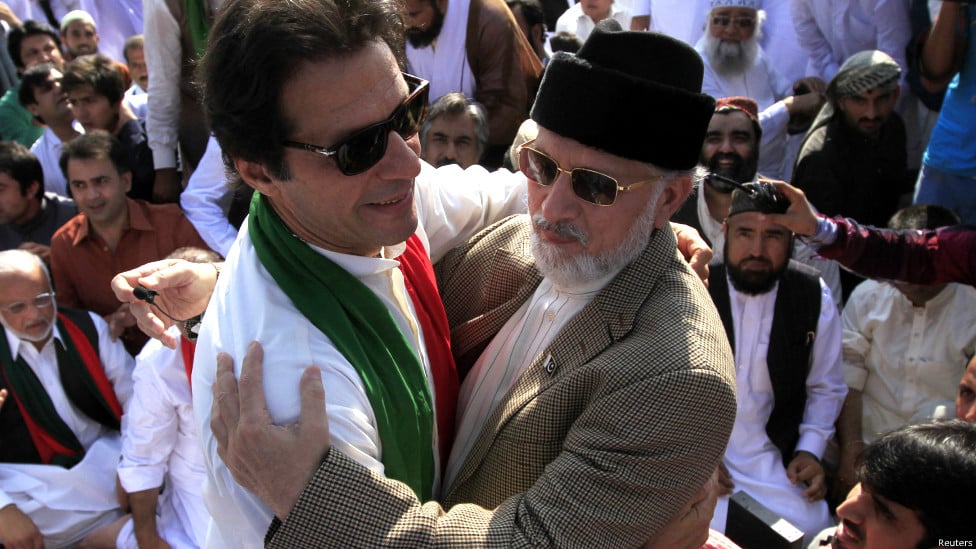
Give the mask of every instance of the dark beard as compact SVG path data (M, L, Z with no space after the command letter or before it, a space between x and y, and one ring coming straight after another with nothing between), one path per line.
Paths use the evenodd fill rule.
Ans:
M412 28L405 30L406 40L415 48L422 48L431 45L439 35L442 29L444 21L444 13L434 4L434 15L430 24L426 29Z
M786 259L778 269L769 262L770 270L765 272L741 269L738 264L754 258L747 258L734 265L728 262L728 235L726 235L726 241L723 248L724 257L726 262L726 269L730 280L735 290L748 295L759 295L769 293L788 267L789 259L792 255L792 243L788 249Z
M709 171L713 172L741 183L749 182L753 180L756 174L758 161L758 155L756 151L746 159L734 153L715 153L707 164L702 158L702 163L707 165ZM707 179L712 186L721 192L728 193L732 192L733 188L729 185ZM725 159L732 159L734 163L732 167L728 168L719 168L719 162Z

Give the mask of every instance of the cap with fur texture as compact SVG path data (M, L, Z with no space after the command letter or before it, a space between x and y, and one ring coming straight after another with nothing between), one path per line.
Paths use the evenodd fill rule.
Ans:
M727 219L739 214L749 212L757 212L765 214L780 214L785 213L790 204L788 200L777 194L775 188L771 183L759 183L747 183L742 186L750 191L748 192L738 188L733 191L730 208Z
M734 7L753 9L758 11L760 8L760 2L757 0L711 0L710 5L710 11L719 8L736 8Z
M662 34L650 32L609 32L597 27L576 55L559 52L554 55L547 67L530 116L542 127L588 146L622 157L652 164L663 169L684 170L695 167L715 103L711 97L701 93L703 63L697 52L687 44Z

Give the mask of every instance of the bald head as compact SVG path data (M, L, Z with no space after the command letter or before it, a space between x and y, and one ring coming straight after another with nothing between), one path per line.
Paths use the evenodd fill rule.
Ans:
M22 341L33 343L39 350L50 337L55 318L56 306L48 271L42 260L35 254L21 250L8 250L0 252L0 323Z

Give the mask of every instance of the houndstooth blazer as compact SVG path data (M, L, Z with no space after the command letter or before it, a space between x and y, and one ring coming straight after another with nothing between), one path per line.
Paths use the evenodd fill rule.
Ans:
M268 548L493 547L627 548L640 546L660 529L708 478L724 452L736 413L733 360L722 325L706 290L678 253L672 231L656 231L643 254L618 274L533 361L487 421L453 486L445 487L443 503L420 503L409 487L373 473L331 449L284 523L275 521L267 535ZM496 224L451 253L438 265L442 295L452 328L452 344L458 357L481 348L534 291L541 278L532 263L527 216L516 216Z

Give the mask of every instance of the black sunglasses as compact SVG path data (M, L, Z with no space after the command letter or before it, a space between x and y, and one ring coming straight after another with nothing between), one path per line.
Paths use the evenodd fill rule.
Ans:
M636 182L626 186L620 186L616 179L603 173L586 168L574 168L567 170L559 166L557 162L546 154L531 147L533 140L519 147L519 169L528 178L543 186L550 186L555 182L561 172L570 175L572 188L576 196L587 202L602 206L609 206L614 203L619 192L627 192L657 181L666 178L666 175L660 175L654 178Z
M388 119L356 131L346 138L330 148L294 141L283 141L282 146L299 149L334 158L340 171L347 176L357 175L369 169L378 163L386 153L389 131L395 131L405 140L417 134L427 117L429 86L427 81L415 76L403 73L404 78L410 88L409 94Z

